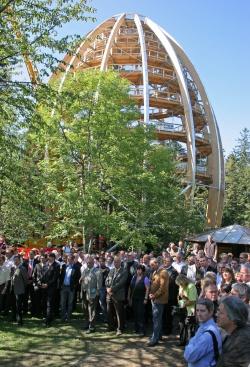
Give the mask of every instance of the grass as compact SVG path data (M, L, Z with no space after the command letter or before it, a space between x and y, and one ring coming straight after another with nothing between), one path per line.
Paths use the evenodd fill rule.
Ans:
M82 329L83 323L82 315L78 314L74 320L70 323L66 324L56 320L51 328L45 328L40 320L35 318L24 318L24 325L20 327L0 317L0 367L36 367L40 366L45 367L69 366L80 367L97 366L101 362L102 366L126 366L130 367L149 366L153 365L154 367L163 366L173 367L184 366L182 359L182 350L174 344L176 344L174 339L166 339L158 346L151 349L144 347L148 338L138 338L130 331L126 332L120 337L116 337L114 333L108 333L103 324L98 324L96 333L86 335Z

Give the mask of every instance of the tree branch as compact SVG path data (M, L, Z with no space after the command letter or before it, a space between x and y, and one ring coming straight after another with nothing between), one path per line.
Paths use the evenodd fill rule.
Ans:
M7 3L0 8L0 13L4 12L9 6L10 4L15 2L15 0L9 0Z

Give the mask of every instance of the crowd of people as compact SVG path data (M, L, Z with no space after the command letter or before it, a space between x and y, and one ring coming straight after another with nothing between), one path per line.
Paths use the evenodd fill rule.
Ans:
M133 321L134 331L140 339L145 336L149 325L153 324L147 347L155 347L164 335L176 334L180 345L185 345L184 357L189 366L203 367L210 366L248 366L250 362L250 328L249 324L250 278L250 253L241 253L238 259L230 253L218 253L218 247L210 235L203 249L198 243L188 246L181 240L178 244L170 243L160 254L119 251L113 252L103 251L89 255L76 245L47 250L34 248L25 253L6 243L4 237L0 235L0 311L2 316L22 326L27 313L42 318L46 326L53 326L53 320L60 317L63 322L70 322L77 303L81 302L83 309L84 327L87 333L94 333L96 329L96 320L107 324L107 331L115 332L117 337L125 332L128 321Z

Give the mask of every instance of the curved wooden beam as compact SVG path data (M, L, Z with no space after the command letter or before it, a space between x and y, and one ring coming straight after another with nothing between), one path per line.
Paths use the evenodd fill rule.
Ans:
M187 68L192 78L196 85L201 96L207 118L210 136L212 151L208 158L208 172L213 178L213 184L209 187L207 213L207 227L220 227L222 219L225 185L224 160L223 151L220 134L215 116L204 87L199 76L192 63L179 44L163 29L162 30L169 39L175 49L178 56L183 62L183 63Z
M195 134L193 116L191 103L187 87L180 62L172 45L162 30L158 25L148 18L145 18L145 24L153 31L160 41L165 49L173 65L176 74L180 89L184 108L185 121L185 125L187 133L187 152L188 156L187 177L188 184L191 189L188 193L191 197L191 201L194 194L195 186L196 162Z

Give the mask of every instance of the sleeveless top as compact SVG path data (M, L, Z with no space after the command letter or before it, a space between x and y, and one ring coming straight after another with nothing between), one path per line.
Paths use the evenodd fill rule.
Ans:
M144 300L146 291L145 282L145 276L141 278L138 282L136 282L137 278L137 277L135 274L132 279L130 284L131 288L132 299L137 300Z

